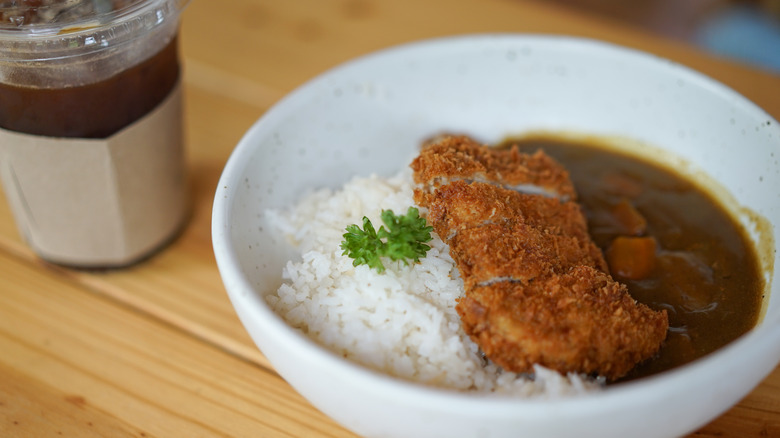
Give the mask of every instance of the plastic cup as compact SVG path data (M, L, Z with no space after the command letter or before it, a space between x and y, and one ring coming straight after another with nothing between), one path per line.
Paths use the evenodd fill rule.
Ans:
M54 263L80 267L116 267L128 265L147 257L172 240L187 218L188 201L182 126L182 106L177 38L180 16L187 0L32 0L0 3L0 179L20 233L39 256Z

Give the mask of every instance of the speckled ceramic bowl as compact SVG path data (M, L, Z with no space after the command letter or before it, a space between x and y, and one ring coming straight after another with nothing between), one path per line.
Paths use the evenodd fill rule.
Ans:
M255 342L283 377L317 407L351 430L366 436L383 437L673 437L694 430L724 412L757 385L780 361L780 284L771 281L771 267L778 264L777 244L770 236L780 227L780 125L762 110L723 85L675 63L643 53L594 41L550 36L492 35L433 40L390 49L347 63L305 84L266 113L238 144L221 177L213 211L213 243L220 272L237 313ZM289 326L265 304L263 296L280 285L282 268L291 250L264 227L264 209L288 205L309 188L340 185L356 174L391 175L404 165L423 139L442 131L468 132L489 143L510 135L539 130L586 133L626 140L624 146L679 167L684 172L716 182L727 204L754 212L739 215L762 247L770 284L765 315L760 325L745 336L706 358L663 374L617 386L590 396L557 400L496 399L427 388L373 372L326 351ZM750 218L763 217L763 228Z

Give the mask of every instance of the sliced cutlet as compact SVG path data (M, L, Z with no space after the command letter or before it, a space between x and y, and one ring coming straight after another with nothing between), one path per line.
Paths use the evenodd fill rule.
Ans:
M428 197L428 220L440 226L437 232L444 240L455 234L460 229L491 223L502 223L508 220L517 220L534 227L547 229L550 233L571 236L585 240L590 240L585 217L579 204L554 198L521 193L514 190L493 186L492 184L459 180L440 187Z
M490 224L461 231L449 241L450 252L458 267L467 292L475 286L504 281L528 283L540 277L564 273L577 266L588 266L599 270L599 264L603 259L593 260L590 244L569 236L552 234L526 224L509 222L505 224Z
M434 192L438 187L457 180L487 182L521 192L541 194L552 197L575 200L576 193L566 170L556 161L541 151L531 154L520 153L517 147L502 149L487 147L466 136L446 136L424 146L420 153L411 164L415 181L420 188L415 194L417 204L426 207L425 195Z
M450 252L457 264L467 289L472 286L500 281L516 281L527 282L538 276L564 272L574 266L586 264L606 272L607 266L601 252L589 238L584 217L577 204L540 196L523 194L484 183L457 181L441 187L432 195L429 207L428 219L436 231L450 246Z
M517 149L498 150L483 146L465 137L445 137L425 147L412 165L416 184L415 202L428 209L428 222L448 245L464 281L465 292L456 306L466 332L490 359L508 371L531 372L535 363L563 372L595 373L613 380L626 374L631 368L657 351L666 335L668 320L666 312L656 312L632 300L625 287L611 279L603 255L589 236L585 217L575 200L576 193L565 169L541 151L531 155L520 154Z
M579 266L564 274L541 278L527 284L503 282L473 288L460 299L456 307L465 331L481 348L490 359L504 369L515 372L533 372L532 364L539 364L564 373L570 372L602 375L611 381L623 376L638 363L652 357L667 334L668 321L666 312L657 312L631 298L624 285L617 283L608 275L591 267Z

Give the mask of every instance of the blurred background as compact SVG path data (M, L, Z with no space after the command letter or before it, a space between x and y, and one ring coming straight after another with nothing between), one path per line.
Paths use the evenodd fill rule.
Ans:
M654 33L695 44L717 55L738 60L780 75L780 0L538 0L550 4L557 4L633 25Z

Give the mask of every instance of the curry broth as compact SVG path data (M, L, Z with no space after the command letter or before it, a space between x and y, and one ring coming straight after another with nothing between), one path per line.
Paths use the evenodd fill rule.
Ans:
M760 263L746 232L712 196L684 177L649 162L583 141L540 137L508 140L501 145L518 144L521 151L530 152L541 149L561 162L569 171L587 218L592 238L603 251L607 251L615 238L625 234L625 228L615 220L614 209L619 203L627 201L647 222L642 235L654 237L657 242L654 269L641 279L624 278L613 272L615 279L627 285L630 295L654 309L667 309L670 325L668 336L657 356L636 367L624 380L651 375L689 362L716 350L748 331L757 323L761 309L764 284Z

